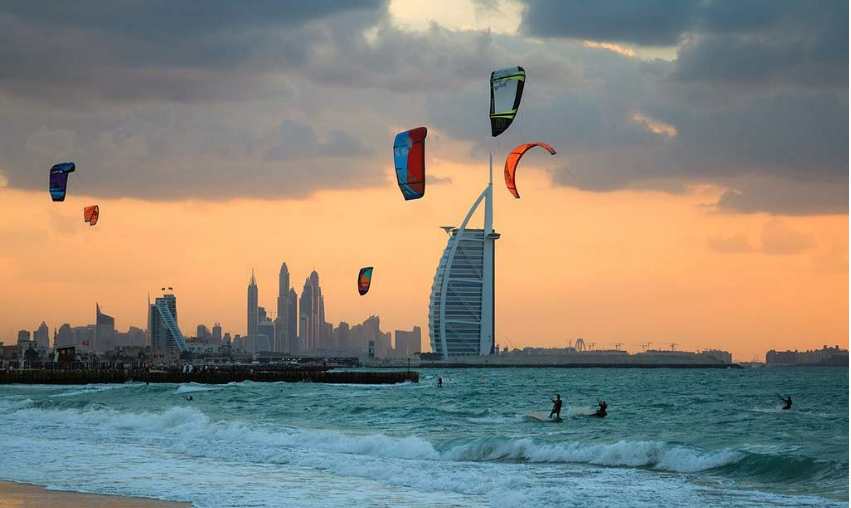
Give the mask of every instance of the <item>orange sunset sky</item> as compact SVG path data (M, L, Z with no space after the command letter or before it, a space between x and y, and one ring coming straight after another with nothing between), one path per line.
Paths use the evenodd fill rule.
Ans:
M246 333L246 283L255 269L261 305L274 312L279 265L286 261L297 293L313 268L319 273L329 322L355 324L376 313L385 331L421 326L426 344L430 284L447 237L438 226L459 224L487 181L487 152L494 153L496 254L496 335L499 346L563 346L579 336L603 349L621 343L632 352L648 341L656 348L729 350L737 361L764 360L765 350L848 346L848 67L834 62L806 68L820 76L818 83L800 81L795 67L746 80L690 74L696 57L706 58L714 34L687 24L666 39L603 31L600 36L545 24L525 2L437 2L422 10L418 2L392 1L334 13L308 12L302 24L323 35L290 61L267 55L259 36L274 33L275 48L295 44L267 23L222 29L228 36L253 30L250 51L234 50L203 64L204 51L220 56L217 47L193 46L186 61L138 35L95 31L58 48L31 49L48 66L53 51L73 51L96 79L67 93L26 84L44 78L30 67L0 82L0 153L0 341L14 342L17 330L93 323L96 301L121 329L145 325L147 295L173 285L184 334L217 321L231 334ZM521 64L529 74L520 117L507 136L491 140L487 125L488 70ZM396 131L427 124L427 196L405 202L395 183L391 147ZM502 181L503 159L516 143L541 140L552 143L559 155L529 152L517 173L522 199L511 198ZM52 203L46 188L49 166L64 159L78 162L65 203ZM94 49L108 35L134 49L123 57L146 65L125 70ZM358 296L355 277L361 266L375 266L371 292ZM14 12L3 14L23 30L53 21ZM82 222L82 206L98 203L101 221L93 228ZM329 28L355 23L360 27L345 36ZM408 64L433 44L436 57ZM429 81L441 73L448 75L446 86ZM827 30L815 19L812 38ZM413 46L413 56L393 54Z

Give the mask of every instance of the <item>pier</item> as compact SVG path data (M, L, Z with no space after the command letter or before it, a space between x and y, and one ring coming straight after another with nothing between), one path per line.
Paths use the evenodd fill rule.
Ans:
M98 384L118 384L127 382L223 384L246 381L259 382L302 382L352 384L394 384L419 381L419 373L415 371L335 371L319 368L295 369L263 370L241 367L243 368L197 371L187 373L179 371L154 371L114 369L110 370L47 370L25 369L0 372L0 384L38 384L61 385Z

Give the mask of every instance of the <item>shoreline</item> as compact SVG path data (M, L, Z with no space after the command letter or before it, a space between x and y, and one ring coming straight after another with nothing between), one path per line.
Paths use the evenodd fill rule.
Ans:
M191 508L194 504L186 502L168 501L146 498L106 494L95 494L61 490L49 490L42 486L5 480L0 480L0 507L33 508L52 508L58 506L73 506L97 508Z

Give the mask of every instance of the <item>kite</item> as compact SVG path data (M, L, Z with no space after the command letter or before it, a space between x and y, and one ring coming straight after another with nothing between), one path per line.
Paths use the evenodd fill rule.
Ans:
M65 162L53 166L50 171L49 184L49 190L53 201L64 201L66 193L68 174L75 171L75 164L72 162Z
M94 226L97 224L99 216L99 205L93 205L84 207L84 221L90 224L90 226Z
M370 289L373 267L365 267L360 269L358 280L358 291L360 295L365 295Z
M523 67L512 67L492 72L490 80L490 116L492 137L500 136L510 126L518 111L524 87L526 75Z
M393 150L397 181L405 200L419 199L423 197L425 190L425 162L424 151L427 127L419 127L414 129L398 133L395 139Z
M540 142L536 143L530 143L517 146L509 155L506 160L505 165L504 174L507 188L516 199L520 197L515 184L515 174L517 166L520 160L527 151L534 147L539 146L549 151L551 155L555 155L556 151L547 143Z

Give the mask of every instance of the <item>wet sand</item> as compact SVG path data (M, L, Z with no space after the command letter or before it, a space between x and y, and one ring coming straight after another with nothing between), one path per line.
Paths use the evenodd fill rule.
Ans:
M0 508L44 508L67 507L116 508L165 508L192 507L191 503L170 502L139 498L105 495L89 494L61 491L53 491L37 486L0 481Z

